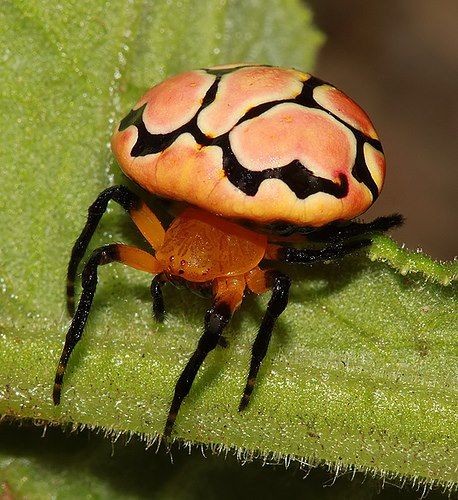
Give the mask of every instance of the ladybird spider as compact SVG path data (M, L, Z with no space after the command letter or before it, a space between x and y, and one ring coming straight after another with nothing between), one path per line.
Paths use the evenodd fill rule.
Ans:
M115 261L154 275L151 284L154 317L161 322L165 313L161 288L168 282L211 293L212 303L205 315L204 330L195 350L178 379L163 434L169 438L181 405L207 355L223 342L222 333L247 292L258 294L273 290L253 346L247 380L239 406L239 412L248 405L262 361L266 355L274 324L287 305L291 279L273 266L275 262L306 264L340 258L371 243L371 235L384 232L401 224L403 217L397 214L380 217L369 223L352 221L373 203L382 188L385 170L384 158L378 137L367 115L341 91L308 74L295 70L257 65L232 65L187 72L173 77L149 90L120 123L112 138L113 150L123 171L148 192L187 203L166 228L142 199L122 185L111 187L102 192L89 208L87 222L72 251L67 273L67 307L72 319L58 366L53 391L54 404L59 404L64 373L71 353L82 336L96 290L98 267ZM154 255L138 248L122 244L109 244L93 251L82 272L82 293L75 312L74 285L78 267L110 199L121 205L154 250ZM297 248L288 244L315 241L318 248Z

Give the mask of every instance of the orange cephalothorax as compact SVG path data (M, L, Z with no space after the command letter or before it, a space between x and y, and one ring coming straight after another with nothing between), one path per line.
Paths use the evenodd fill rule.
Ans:
M166 273L184 278L189 281L198 282L210 281L217 277L242 275L257 266L265 254L267 243L267 237L244 228L239 225L198 209L188 208L176 218L166 232L163 244L156 252L156 258L163 266Z

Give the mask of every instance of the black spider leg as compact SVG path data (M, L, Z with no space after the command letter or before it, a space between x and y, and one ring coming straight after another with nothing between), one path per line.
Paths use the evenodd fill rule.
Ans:
M165 317L165 313L164 298L162 294L162 288L168 281L166 273L159 273L154 277L150 288L151 292L151 296L153 300L153 315L156 321L163 322Z
M112 200L116 202L129 212L139 206L141 202L140 198L126 187L121 185L110 187L101 192L96 199L88 209L88 215L86 223L80 235L74 244L68 266L67 275L67 309L70 316L73 316L75 311L75 303L74 299L75 291L75 280L78 267L84 255L101 218L105 212L109 201Z
M267 352L271 337L274 325L277 319L287 306L290 285L291 281L288 276L278 271L267 271L267 286L272 287L272 295L269 302L259 330L252 348L252 354L249 372L245 388L238 410L241 411L245 409L248 404L256 382L256 378L262 362Z
M340 241L333 243L320 249L305 249L283 246L276 246L275 251L273 256L274 260L290 263L298 263L303 264L336 259L341 258L372 243L372 239L362 239L360 240L344 242ZM266 260L270 260L268 257Z
M53 391L53 400L55 405L60 404L61 390L64 373L70 356L77 343L81 338L87 321L92 304L97 284L97 270L98 266L107 264L118 259L117 244L112 244L95 249L91 255L84 268L82 275L82 285L83 289L79 303L76 312L73 317L71 325L68 331L56 374Z
M371 233L383 233L401 226L404 222L404 217L400 214L395 213L387 216L381 216L368 223L353 221L339 221L333 222L321 227L301 226L280 222L274 222L263 226L262 229L274 235L287 236L298 234L306 236L310 241L324 242L332 240L342 240L365 235ZM260 230L259 226L253 225L254 230ZM244 224L249 225L249 220Z
M308 239L312 241L341 241L364 236L376 233L384 233L390 230L401 226L404 222L404 217L400 214L391 214L391 215L379 217L368 223L351 221L347 223L331 224L306 233Z
M224 302L215 301L205 315L205 323L204 332L198 342L197 347L180 376L176 384L173 398L164 430L164 438L170 437L179 410L184 399L188 394L199 369L206 357L217 345L224 329L232 317L232 312L228 304Z

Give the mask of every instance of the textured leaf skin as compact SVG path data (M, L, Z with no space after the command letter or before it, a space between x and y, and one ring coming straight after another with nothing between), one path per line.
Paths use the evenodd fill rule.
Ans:
M68 324L63 299L65 268L72 243L84 224L86 208L103 188L122 179L107 146L112 126L145 89L170 74L184 69L232 61L249 60L309 69L321 36L309 25L310 17L297 1L241 2L111 2L45 3L15 0L2 3L0 23L12 29L0 31L2 76L0 92L2 143L0 158L3 169L0 203L2 243L0 253L0 414L59 423L73 423L154 436L162 430L175 381L196 343L207 303L185 291L167 290L165 296L169 317L163 326L151 320L148 276L114 266L102 270L90 324L68 367L61 407L52 406L51 391L54 372ZM433 281L451 282L456 269L430 264L429 282L424 279L426 256L413 256L408 267L397 265L401 253L383 238L370 250L372 258L389 260L395 268L357 256L336 264L289 270L294 280L290 306L278 325L250 407L242 415L236 412L249 360L249 350L268 298L248 298L229 328L230 347L209 356L177 421L176 437L271 455L298 458L448 484L457 480L449 454L456 442L453 373L457 329L456 284L444 287ZM143 244L119 209L114 207L103 221L94 245L117 240ZM395 269L422 271L417 275L401 276Z
M17 498L33 500L88 498L133 499L137 498L191 500L218 498L224 500L258 498L309 498L327 500L339 498L387 500L393 498L397 500L417 500L425 490L428 494L428 500L444 499L440 489L424 489L423 485L417 485L413 488L385 484L382 489L379 480L361 474L335 474L323 468L308 469L292 462L286 469L284 463L263 465L260 461L241 464L232 453L217 456L208 450L174 448L171 456L153 447L145 451L144 443L134 438L127 443L121 438L114 443L101 436L85 431L78 433L63 432L59 429L48 428L43 439L43 429L24 426L18 429L4 423L0 428L0 498L3 485Z

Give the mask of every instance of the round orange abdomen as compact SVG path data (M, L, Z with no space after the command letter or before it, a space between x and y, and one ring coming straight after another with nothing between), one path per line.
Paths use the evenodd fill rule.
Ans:
M279 222L304 226L321 226L334 221L351 219L366 211L382 190L385 173L385 163L382 148L370 119L358 105L339 90L308 74L291 69L251 65L234 65L187 72L171 78L152 88L121 122L112 139L113 150L124 172L148 191L169 198L183 201L224 217L245 219L259 224Z

